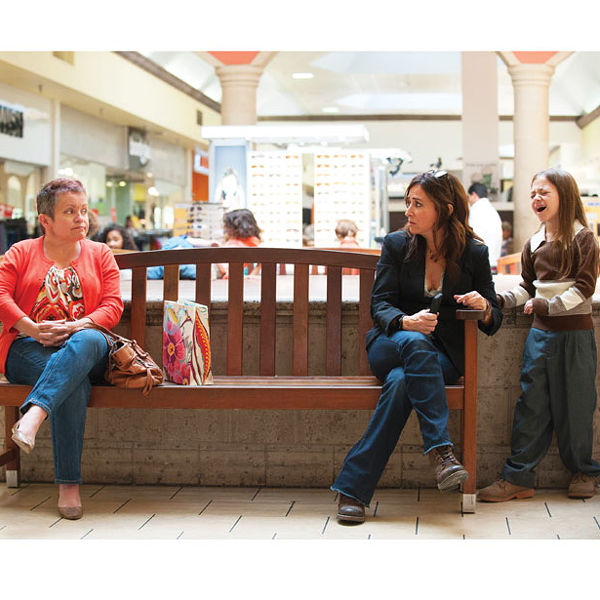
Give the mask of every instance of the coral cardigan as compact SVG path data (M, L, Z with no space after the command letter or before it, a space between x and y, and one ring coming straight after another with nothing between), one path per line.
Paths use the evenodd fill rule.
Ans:
M5 255L0 267L0 320L3 326L0 336L0 373L4 373L5 363L9 348L19 332L13 327L21 318L29 316L48 270L54 263L44 255L43 236L35 239L24 240L11 246ZM119 270L113 255L108 246L104 244L85 239L81 243L81 252L78 258L71 262L71 266L77 271L81 284L86 317L107 328L112 328L119 322L123 309L123 303L121 297Z

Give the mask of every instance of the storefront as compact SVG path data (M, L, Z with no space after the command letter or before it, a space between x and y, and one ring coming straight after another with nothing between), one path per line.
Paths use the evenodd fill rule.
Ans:
M140 129L116 125L63 105L61 112L61 142L60 175L80 179L89 194L90 208L96 212L101 227L115 221L124 226L127 216L133 216L137 225L156 236L167 237L173 227L175 205L181 203L190 188L188 181L191 177L190 150L164 141L156 135L151 135Z
M0 83L0 254L4 253L11 244L33 234L36 219L35 196L44 179L47 167L51 164L52 106L51 101Z

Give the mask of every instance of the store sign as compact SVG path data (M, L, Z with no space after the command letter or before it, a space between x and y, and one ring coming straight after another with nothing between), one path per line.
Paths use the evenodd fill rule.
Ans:
M149 167L151 156L151 149L145 138L145 132L131 128L129 129L128 144L128 149L130 169L134 171L141 171Z
M23 138L24 132L24 113L20 111L1 104L0 105L0 133L10 136L19 138Z
M197 150L194 152L193 169L196 172L205 175L209 175L209 157L208 153L201 151Z

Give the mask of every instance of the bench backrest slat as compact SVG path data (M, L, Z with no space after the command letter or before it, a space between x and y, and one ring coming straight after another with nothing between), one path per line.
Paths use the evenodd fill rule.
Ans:
M167 300L178 301L179 276L179 265L168 265L164 267L163 299L163 300Z
M243 333L243 291L244 263L232 262L229 266L227 337L227 375L242 375L243 354L242 349Z
M131 323L130 338L136 340L140 346L145 347L146 315L146 283L147 285L146 273L147 269L144 267L132 268L131 315Z
M277 265L274 263L265 263L261 269L261 290L260 313L260 342L259 369L260 375L275 375L275 347L276 325L276 271Z
M292 373L296 376L306 376L308 373L308 336L309 282L309 265L305 264L297 264L294 268L294 293L293 316L293 348Z
M207 306L209 313L209 328L210 326L211 294L211 279L212 265L209 263L196 263L196 270L195 293L195 302Z
M342 308L342 268L338 266L332 266L327 268L327 293L326 316L326 350L327 354L326 367L327 375L341 375L341 338L342 328L341 324Z

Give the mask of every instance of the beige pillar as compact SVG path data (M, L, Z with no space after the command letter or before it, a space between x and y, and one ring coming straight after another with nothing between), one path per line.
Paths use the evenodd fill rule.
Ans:
M470 52L462 52L461 74L463 103L462 112L463 184L466 191L474 181L482 181L482 175L491 174L491 182L487 183L489 200L498 200L500 189L499 132L497 68L497 55L493 52Z
M530 207L529 198L531 179L535 173L548 167L549 157L549 86L555 67L548 64L520 64L507 67L512 79L514 90L514 187L513 191L514 211L514 223L513 234L515 251L520 251L524 243L539 228L539 222Z
M60 168L60 149L61 127L61 109L60 101L54 98L52 101L51 114L51 158L50 156L51 163L46 169L46 182L59 177L58 172Z
M257 120L256 109L256 95L258 84L264 68L251 65L226 65L216 67L216 72L220 80L222 89L221 114L223 125L255 125Z

